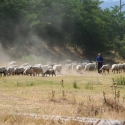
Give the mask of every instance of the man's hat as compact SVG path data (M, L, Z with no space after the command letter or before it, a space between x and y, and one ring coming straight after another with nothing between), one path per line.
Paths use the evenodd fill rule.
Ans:
M101 55L99 52L98 55Z

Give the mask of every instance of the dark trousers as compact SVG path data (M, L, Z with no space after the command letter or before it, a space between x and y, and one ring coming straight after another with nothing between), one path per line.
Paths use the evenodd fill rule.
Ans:
M98 73L100 73L100 70L102 66L102 62L98 62Z

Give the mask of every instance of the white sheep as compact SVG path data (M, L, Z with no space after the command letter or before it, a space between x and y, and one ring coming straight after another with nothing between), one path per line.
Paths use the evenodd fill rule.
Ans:
M83 71L84 69L87 64L88 63L84 62L81 64Z
M70 72L72 69L72 64L66 64L65 69L66 67L66 71Z
M119 69L119 73L122 72L123 66L123 64L119 63L118 65Z
M123 63L123 67L122 68L125 73L125 63Z
M19 68L22 68L27 69L28 67L32 67L31 66L29 63L25 63L19 66Z
M64 68L67 69L67 68L69 64L65 64Z
M28 63L24 63L20 65L20 67L24 67L30 64Z
M72 69L73 71L76 70L77 63L73 63L72 65Z
M76 68L76 70L79 74L82 70L82 65L77 65Z
M84 71L89 71L91 67L92 68L95 68L96 67L95 63L89 63L85 65Z
M102 66L100 70L102 73L102 74L106 72L104 71L107 71L109 75L109 68L110 70L109 64L106 64Z
M55 72L59 72L57 73L61 74L62 66L63 65L59 64L57 66L57 64L53 66L53 70L54 68Z
M12 62L8 62L8 66L15 65L17 65L17 62L15 61L10 61Z
M83 69L84 71L85 65L88 63L79 63L76 67L76 71L80 73Z
M8 67L18 68L20 66L16 65L12 65Z
M36 64L33 66L42 66L41 62L40 64Z
M118 64L112 64L111 70L113 70L111 71L115 73L116 70L118 74L119 71L119 67Z

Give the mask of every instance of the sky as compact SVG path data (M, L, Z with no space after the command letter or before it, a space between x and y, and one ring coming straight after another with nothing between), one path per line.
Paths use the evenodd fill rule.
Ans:
M101 1L105 1L100 5L103 9L107 8L110 8L116 6L120 6L120 0L99 0ZM121 5L125 4L125 0L121 0ZM122 11L125 11L125 6L123 6Z
M110 2L121 1L119 0L99 0L102 1L106 2ZM125 0L120 0L123 2L125 2Z

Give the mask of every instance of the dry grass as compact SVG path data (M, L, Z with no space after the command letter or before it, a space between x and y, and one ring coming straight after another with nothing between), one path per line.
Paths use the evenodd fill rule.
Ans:
M40 77L20 76L16 76L0 77L0 113L2 117L0 119L0 123L10 124L19 124L17 123L24 124L45 124L45 121L42 119L33 119L27 115L27 117L15 115L14 114L22 113L26 113L30 114L33 113L37 114L66 116L83 117L89 117L109 119L113 119L124 120L125 118L125 103L123 99L125 95L125 87L123 86L117 87L116 92L120 90L120 95L119 100L115 100L114 90L111 86L113 82L112 83L112 78L116 78L119 76L125 76L125 73L117 74L110 73L109 75L101 75L96 72L92 71L93 72L86 72L82 74L62 75L57 75L57 77ZM105 103L103 92L105 93L106 102ZM77 87L73 87L74 80ZM119 105L118 109L115 107L117 102L118 107ZM63 79L63 84L62 82Z

